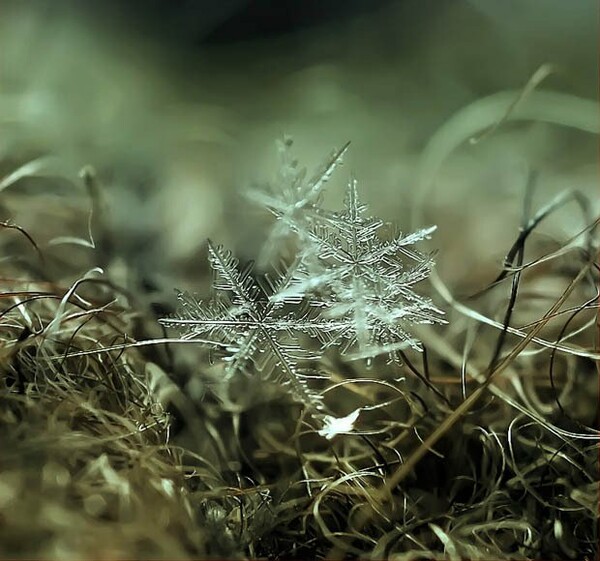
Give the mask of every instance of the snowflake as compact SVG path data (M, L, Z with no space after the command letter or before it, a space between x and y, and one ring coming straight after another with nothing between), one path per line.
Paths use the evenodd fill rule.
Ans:
M433 255L425 255L410 246L429 237L436 227L425 228L407 236L398 233L387 240L380 235L385 226L384 221L366 216L367 206L359 202L356 179L348 184L344 211L312 220L309 230L291 223L291 227L306 232L310 241L302 250L299 264L287 286L272 296L272 301L281 302L302 298L316 299L324 308L323 316L352 328L343 330L340 334L346 341L342 350L355 349L354 358L370 358L385 351L393 361L400 361L398 352L408 347L422 351L421 343L410 335L410 324L443 323L442 312L428 298L414 292L414 286L428 276L434 263ZM276 212L277 216L285 220L284 215Z
M258 372L263 378L273 380L289 387L295 398L315 410L321 410L322 404L320 396L309 388L306 379L317 376L307 374L298 366L301 361L314 360L320 357L299 344L299 339L302 335L314 338L323 346L330 344L330 333L340 329L340 323L321 318L318 308L298 301L290 312L288 303L273 301L269 296L282 289L290 279L290 274L277 273L275 282L266 275L262 282L255 281L251 274L252 264L240 271L238 260L220 246L214 246L209 240L208 245L209 261L214 274L213 297L205 301L199 300L187 293L178 292L180 308L174 317L160 320L163 325L175 328L183 333L182 339L194 339L222 351L225 356L224 377L228 379L243 372Z
M271 230L259 256L258 263L262 266L271 261L280 252L282 243L293 231L299 236L299 246L304 243L304 229L300 225L307 226L315 218L323 213L320 207L320 203L324 186L341 163L350 143L346 143L340 150L334 151L328 160L310 178L306 179L307 172L305 168L299 168L297 160L292 157L291 153L292 141L286 136L278 145L281 163L278 177L274 185L250 191L247 195L250 200L269 210L278 217Z
M376 355L387 354L391 361L399 362L406 347L422 351L421 342L411 335L411 326L424 323L444 323L443 314L430 299L415 292L415 285L427 278L434 263L433 256L419 252L412 246L431 236L436 227L425 228L406 236L396 231L389 235L390 225L367 215L367 206L359 201L356 180L349 182L342 212L327 212L320 205L324 185L340 162L349 144L345 144L311 180L305 181L305 175L289 157L289 142L282 145L285 164L277 190L254 192L253 198L267 207L278 219L266 246L271 255L282 239L293 233L298 237L298 252L293 264L271 277L253 278L251 264L242 269L230 252L208 242L209 261L214 274L212 298L199 300L187 293L178 292L180 308L176 316L160 322L182 332L182 339L195 340L221 352L226 380L243 373L258 374L288 387L294 397L305 405L322 425L321 435L331 439L337 433L351 431L358 412L339 419L325 414L321 396L306 383L309 378L321 377L301 365L321 359L328 348L338 346L342 355L351 359L366 359L368 365ZM311 351L305 344L309 338L319 346Z

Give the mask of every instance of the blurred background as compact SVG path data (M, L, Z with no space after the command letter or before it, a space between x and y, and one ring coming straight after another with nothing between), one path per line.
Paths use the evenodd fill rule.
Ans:
M4 178L34 161L35 173L65 177L80 186L77 174L84 165L93 165L106 202L105 227L111 233L109 266L127 276L126 282L161 292L175 286L198 287L207 236L232 248L243 260L256 258L271 217L244 200L243 193L250 187L274 182L279 165L275 141L289 134L300 165L313 170L326 160L332 150L352 141L343 166L329 184L326 204L339 209L346 181L354 174L373 213L405 230L436 223L440 230L430 244L440 250L440 270L450 282L476 286L493 277L518 227L526 175L532 169L539 173L535 204L541 204L563 188L579 188L597 201L597 136L589 131L597 127L598 7L594 0L191 0L3 1L0 10L0 172ZM554 115L565 113L566 126L539 119L504 123L473 146L467 140L479 125L461 121L467 133L452 132L438 160L430 152L435 133L465 107L498 92L510 90L486 126L498 121L541 66L550 69L537 88L565 94L549 111ZM50 221L26 209L0 207L1 211L47 238ZM572 209L567 209L546 227L549 236L569 236L583 226ZM84 189L71 191L57 180L55 206L87 205ZM439 161L431 179L423 179L432 161ZM589 127L571 127L572 113Z

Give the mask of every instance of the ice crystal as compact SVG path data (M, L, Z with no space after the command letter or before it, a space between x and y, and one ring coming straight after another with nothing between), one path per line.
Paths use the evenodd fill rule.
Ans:
M358 408L353 411L348 415L344 417L338 418L328 415L325 416L323 422L323 426L317 433L329 440L340 434L349 433L354 429L354 425L362 409Z
M291 232L295 232L300 238L300 247L303 243L304 230L301 226L308 226L312 220L321 214L320 202L323 190L327 182L336 169L341 163L350 143L346 143L340 150L334 151L330 158L308 179L306 168L299 168L297 160L291 154L292 141L287 137L278 142L278 147L281 163L277 180L274 185L267 186L262 189L251 190L248 194L249 199L277 215L278 219L274 224L264 245L259 260L260 265L264 265L278 255L281 249L282 242Z
M341 329L339 323L322 318L318 308L305 302L297 302L291 311L286 303L268 298L289 283L290 275L279 271L273 279L266 275L260 283L251 276L252 264L240 270L238 260L228 251L208 241L209 262L214 273L213 296L207 300L200 300L187 293L178 292L180 307L175 317L161 320L162 324L180 330L183 339L196 339L223 352L225 364L224 375L229 378L244 372L257 372L263 377L287 385L296 399L316 410L322 409L321 398L307 385L307 378L316 377L299 367L301 362L316 359L320 357L300 344L301 336L307 336L315 339L323 346L328 346L331 332Z
M399 361L398 351L408 346L421 351L421 343L410 334L410 324L443 323L442 313L430 299L415 292L413 287L428 276L434 263L433 255L424 254L410 246L429 237L436 227L425 228L405 237L401 232L386 239L381 233L388 226L382 220L367 216L367 206L359 202L356 179L348 184L344 211L313 219L309 228L291 223L291 227L307 233L309 241L301 250L300 264L295 270L289 283L271 298L277 303L304 297L315 299L323 306L323 316L351 327L340 332L345 339L344 350L355 349L353 357L368 358L386 352L393 361ZM285 215L274 211L279 218L284 219Z
M179 329L183 339L192 339L219 350L224 361L224 375L227 380L241 373L257 374L287 386L295 398L305 404L321 421L325 436L333 434L338 426L351 427L354 417L337 419L324 413L322 400L306 381L316 373L306 369L307 361L319 361L330 347L337 346L346 358L366 360L368 365L376 355L387 354L391 361L400 362L402 351L408 348L422 350L421 342L411 334L411 325L425 323L443 323L443 314L430 299L415 292L415 286L428 276L434 263L432 255L422 253L412 246L430 237L435 227L424 228L410 235L390 231L390 225L377 218L368 216L367 207L359 201L356 179L349 182L342 212L329 212L321 208L321 197L324 185L341 161L348 144L334 154L324 167L308 181L289 155L290 142L282 142L281 147L284 162L277 188L253 193L252 198L267 207L277 218L267 245L267 252L271 255L291 232L298 237L298 249L294 264L258 280L253 277L251 264L242 269L230 252L209 242L209 261L214 274L212 298L199 300L187 293L179 293L180 309L174 318L162 320L162 324ZM314 340L311 351L305 343L308 339Z

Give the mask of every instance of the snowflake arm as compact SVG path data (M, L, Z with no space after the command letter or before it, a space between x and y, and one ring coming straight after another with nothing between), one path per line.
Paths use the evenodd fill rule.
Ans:
M252 264L250 263L244 270L240 272L238 267L239 263L232 255L230 251L224 249L220 246L216 246L208 239L208 249L209 261L214 274L213 287L215 291L224 291L229 292L233 295L232 304L248 307L249 311L255 309L258 293L258 288L251 277Z

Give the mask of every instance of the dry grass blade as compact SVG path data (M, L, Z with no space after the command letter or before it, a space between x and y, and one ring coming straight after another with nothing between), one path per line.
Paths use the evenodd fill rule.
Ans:
M372 498L376 504L382 505L389 501L394 490L413 470L426 454L430 452L438 441L475 406L490 385L515 359L554 316L583 278L587 275L589 270L593 265L593 260L579 271L562 295L531 330L493 369L484 382L459 405L420 445L385 481L385 482ZM361 510L354 524L355 531L363 528L376 513L370 503ZM346 551L344 544L339 545L328 553L329 559L339 559L345 557Z

